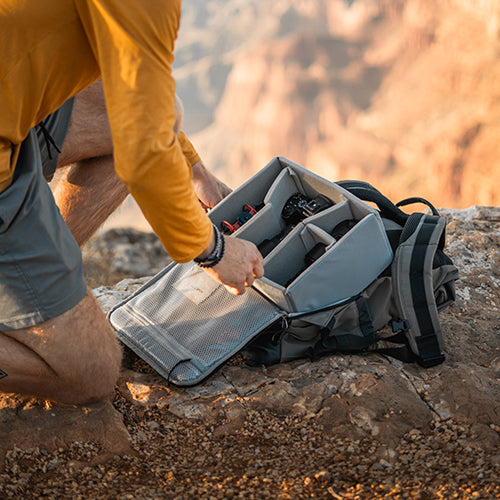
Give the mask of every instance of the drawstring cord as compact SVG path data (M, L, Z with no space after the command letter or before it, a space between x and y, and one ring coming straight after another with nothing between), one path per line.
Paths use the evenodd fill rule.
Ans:
M39 125L39 126L42 132L47 146L48 154L49 159L52 160L51 147L52 145L60 155L61 151L48 131L42 121Z

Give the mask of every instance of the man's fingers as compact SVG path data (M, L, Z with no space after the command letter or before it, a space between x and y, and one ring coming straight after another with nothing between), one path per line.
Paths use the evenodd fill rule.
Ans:
M262 262L260 262L254 267L253 276L258 279L263 277L264 275L264 268Z
M254 275L247 277L245 284L246 287L251 287L253 285L254 279Z
M228 285L224 285L224 286L228 291L230 293L234 295L240 295L244 294L246 290L245 286L243 286L240 288L233 287Z

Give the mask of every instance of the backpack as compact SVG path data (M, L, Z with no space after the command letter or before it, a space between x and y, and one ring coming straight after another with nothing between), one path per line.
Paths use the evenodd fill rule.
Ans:
M391 264L367 287L358 295L334 307L312 314L288 315L268 327L242 351L249 365L282 363L299 358L314 358L325 354L340 352L347 353L360 352L366 349L391 356L405 362L416 362L424 367L430 367L444 362L442 333L438 313L455 300L455 281L458 277L458 271L444 251L446 222L430 202L422 198L409 198L394 204L370 184L359 181L338 181L339 185L360 199L377 205L394 254ZM430 208L431 215L420 213L406 214L399 207L421 202ZM382 340L386 343L398 344L398 347L372 348ZM390 327L392 335L381 335L380 331L386 326Z
M385 340L401 344L397 347L377 350L406 361L417 361L426 368L444 361L443 340L437 312L455 299L454 285L458 272L444 252L445 221L429 203L419 198L404 200L399 206L418 201L429 205L432 214L407 214L367 183L356 181L331 182L285 158L277 157L208 213L215 226L255 243L264 255L265 275L242 295L234 296L193 263L169 265L107 314L119 339L170 382L182 386L196 385L237 353L243 353L249 364L270 364L336 352L359 352L374 346L381 336L379 331L390 323L395 333Z

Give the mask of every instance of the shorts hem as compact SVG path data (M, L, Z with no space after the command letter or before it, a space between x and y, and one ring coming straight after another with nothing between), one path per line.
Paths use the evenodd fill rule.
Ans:
M87 292L87 287L85 282L82 282L82 285L70 295L65 296L65 298L56 304L50 307L44 307L42 312L39 310L28 314L2 320L0 318L0 330L8 331L31 327L35 326L48 320L56 317L71 309L79 303L84 297Z

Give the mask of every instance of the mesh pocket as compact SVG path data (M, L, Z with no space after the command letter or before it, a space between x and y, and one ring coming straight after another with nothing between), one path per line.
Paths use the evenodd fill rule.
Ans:
M203 299L194 301L181 291L179 284L191 281L197 272L205 273L191 264L174 266L159 279L154 279L130 299L113 310L108 316L119 338L168 380L178 385L193 385L204 378L245 345L264 327L271 323L280 313L278 309L249 288L243 296L230 295L222 285L217 285L207 276L211 283L200 291Z

